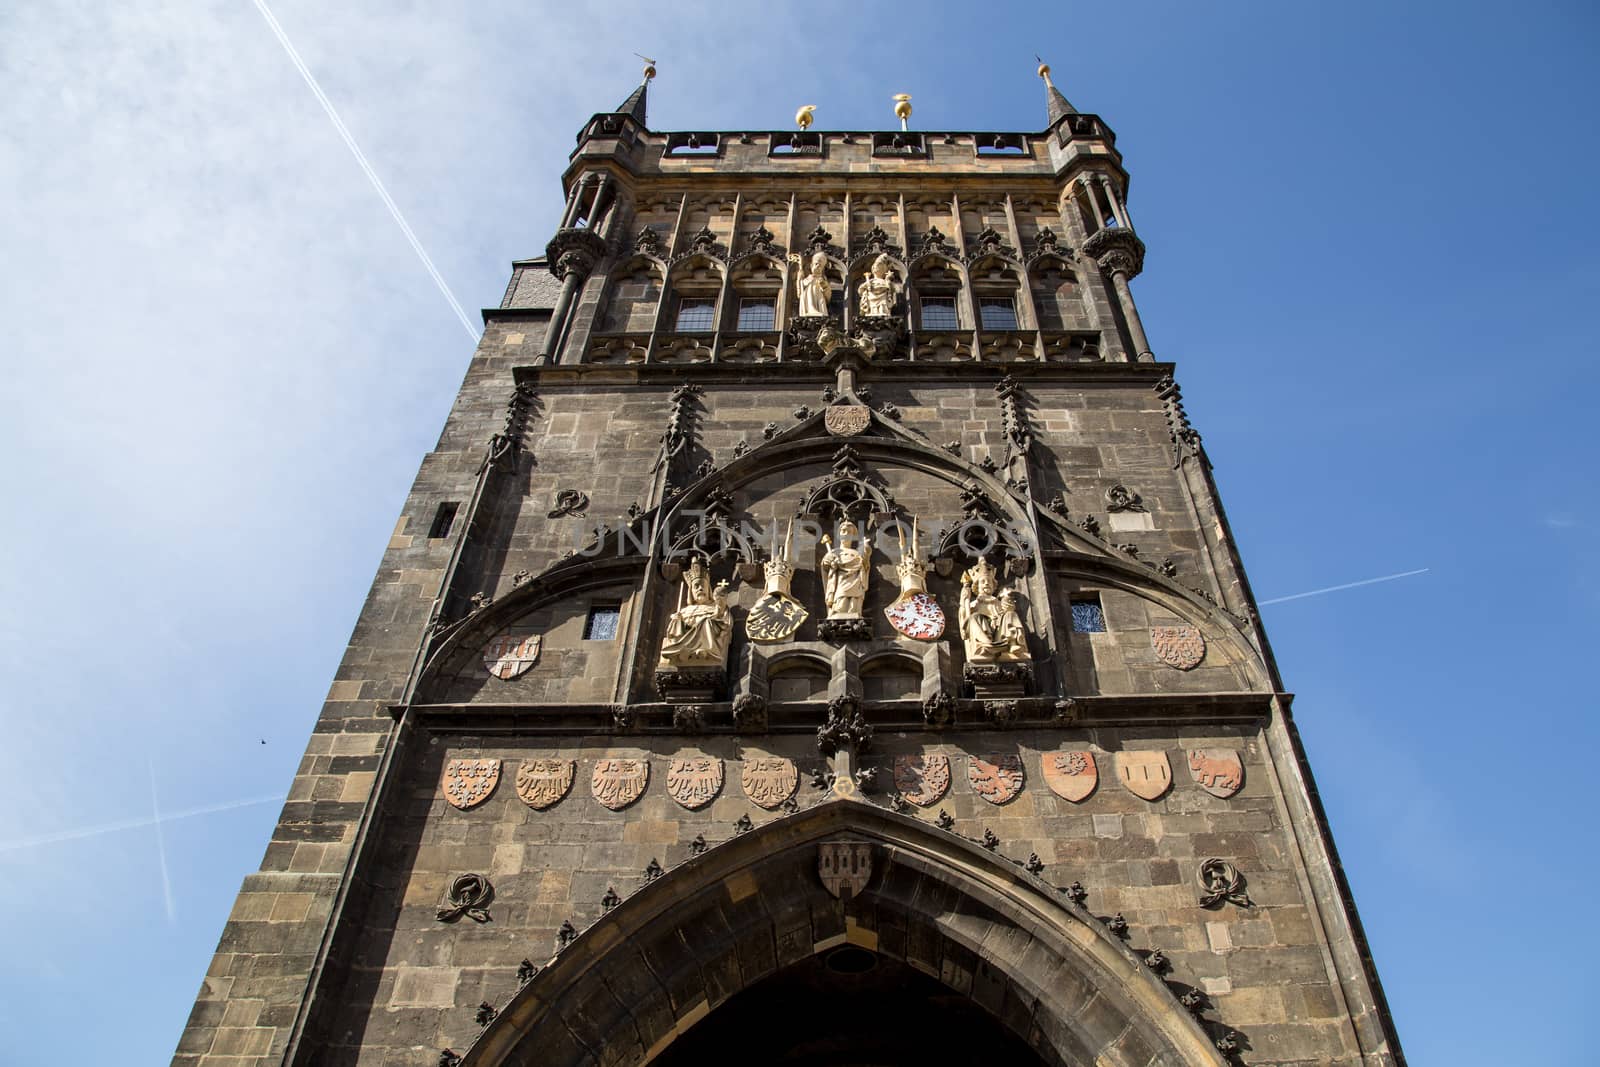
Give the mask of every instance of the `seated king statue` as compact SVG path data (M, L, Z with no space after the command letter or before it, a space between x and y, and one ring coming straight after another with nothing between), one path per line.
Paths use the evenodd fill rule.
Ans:
M677 610L669 617L662 643L658 669L722 667L725 663L732 632L732 620L727 597L727 581L718 582L713 590L709 570L697 556L684 573Z

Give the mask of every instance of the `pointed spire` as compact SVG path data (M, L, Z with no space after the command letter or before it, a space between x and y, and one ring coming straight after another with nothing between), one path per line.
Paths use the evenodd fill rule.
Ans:
M1040 60L1037 72L1047 85L1047 106L1048 128L1054 128L1064 117L1078 112L1054 85L1050 77L1051 71L1049 65Z
M655 61L646 58L642 82L616 109L617 113L627 114L641 125L647 127L646 115L647 89L649 82L656 74Z

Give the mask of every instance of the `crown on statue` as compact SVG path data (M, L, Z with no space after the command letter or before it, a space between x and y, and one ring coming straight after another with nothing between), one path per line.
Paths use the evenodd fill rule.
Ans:
M794 564L787 560L773 558L768 560L763 563L764 574L768 580L778 580L792 576L795 570Z
M909 554L900 559L895 565L896 572L903 579L909 576L922 577L927 574L927 564Z
M986 559L980 558L968 571L966 576L968 580L975 581L981 580L992 586L997 578L997 571Z

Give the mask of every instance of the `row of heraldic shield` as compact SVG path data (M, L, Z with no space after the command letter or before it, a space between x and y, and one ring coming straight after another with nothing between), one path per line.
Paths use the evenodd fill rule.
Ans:
M944 798L951 785L951 758L945 754L895 756L893 767L894 787L906 801L926 808ZM669 759L666 781L667 793L684 808L701 809L722 792L725 762L714 756L688 756ZM591 795L609 810L620 810L643 796L650 778L650 760L644 757L596 759L590 778ZM538 811L551 807L569 795L576 776L577 760L557 758L522 759L517 771L515 787L519 798ZM766 756L743 760L740 779L745 794L759 806L772 811L792 799L799 781L796 763L783 757ZM1072 802L1082 802L1095 791L1100 777L1095 755L1086 749L1041 753L1043 781L1055 795ZM448 760L441 785L447 802L467 810L486 801L498 785L502 761L495 758L459 758ZM1006 804L1022 791L1025 780L1024 759L1018 754L967 757L967 778L972 791L991 804ZM1172 772L1166 751L1129 749L1112 755L1118 779L1131 792L1145 800L1156 801L1172 787ZM1226 800L1243 786L1244 768L1237 750L1211 748L1187 750L1185 759L1193 782L1212 795Z

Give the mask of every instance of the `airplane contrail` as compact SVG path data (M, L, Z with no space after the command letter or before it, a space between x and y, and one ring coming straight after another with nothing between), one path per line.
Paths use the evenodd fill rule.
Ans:
M142 828L194 817L264 804L283 802L285 796L280 795L234 801L149 816L125 819L90 827L60 831L0 842L0 853L99 836L105 834Z
M158 849L158 855L166 913L170 925L176 921L176 910L165 846L158 800L156 778L153 767L153 761L147 756L152 805L153 821Z
M325 111L362 170L469 335L476 344L480 336L468 316L453 294L342 120L331 102L290 41L264 0L252 1Z
M1430 568L1421 568L1404 572L1362 580L1260 601L1260 606L1265 606L1368 585L1390 581L1427 572Z

